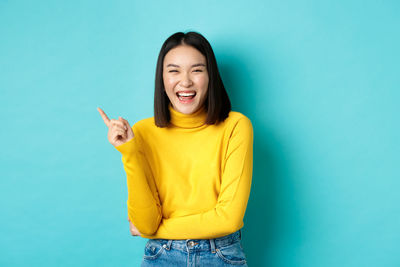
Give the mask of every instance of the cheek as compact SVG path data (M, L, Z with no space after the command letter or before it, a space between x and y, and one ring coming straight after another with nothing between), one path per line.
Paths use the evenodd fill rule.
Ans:
M174 82L175 83L173 78L169 77L164 77L163 80L165 89L168 91L172 90L174 86Z
M207 76L206 77L204 76L202 77L198 77L198 80L197 78L196 82L199 86L200 87L204 90L203 91L207 89L208 88L208 84L209 80Z

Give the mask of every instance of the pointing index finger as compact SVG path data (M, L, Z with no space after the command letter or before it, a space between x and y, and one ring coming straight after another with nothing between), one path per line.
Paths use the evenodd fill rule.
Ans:
M100 114L103 119L104 122L107 126L108 128L110 121L110 120L103 110L99 107L96 109L98 110Z

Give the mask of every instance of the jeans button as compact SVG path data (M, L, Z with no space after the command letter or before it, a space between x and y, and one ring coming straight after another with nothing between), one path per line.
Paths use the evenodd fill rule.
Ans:
M194 246L194 241L190 241L189 244L189 246L192 246L190 247Z

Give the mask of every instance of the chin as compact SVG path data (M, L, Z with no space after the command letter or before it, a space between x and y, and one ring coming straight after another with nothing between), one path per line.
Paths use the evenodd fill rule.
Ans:
M181 105L183 104L178 104L180 105L176 105L177 109L180 113L186 114L190 114L194 113L197 109L198 108L197 105L183 106Z

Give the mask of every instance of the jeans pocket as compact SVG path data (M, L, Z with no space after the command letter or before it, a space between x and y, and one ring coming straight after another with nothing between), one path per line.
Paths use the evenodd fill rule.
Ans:
M155 240L151 240L151 239L146 243L145 247L144 254L143 258L149 260L154 260L158 258L162 253L164 250L164 248L161 243Z
M240 242L238 241L227 246L221 247L216 248L216 252L218 256L219 257L224 261L230 264L237 265L245 265L246 263L246 257Z

